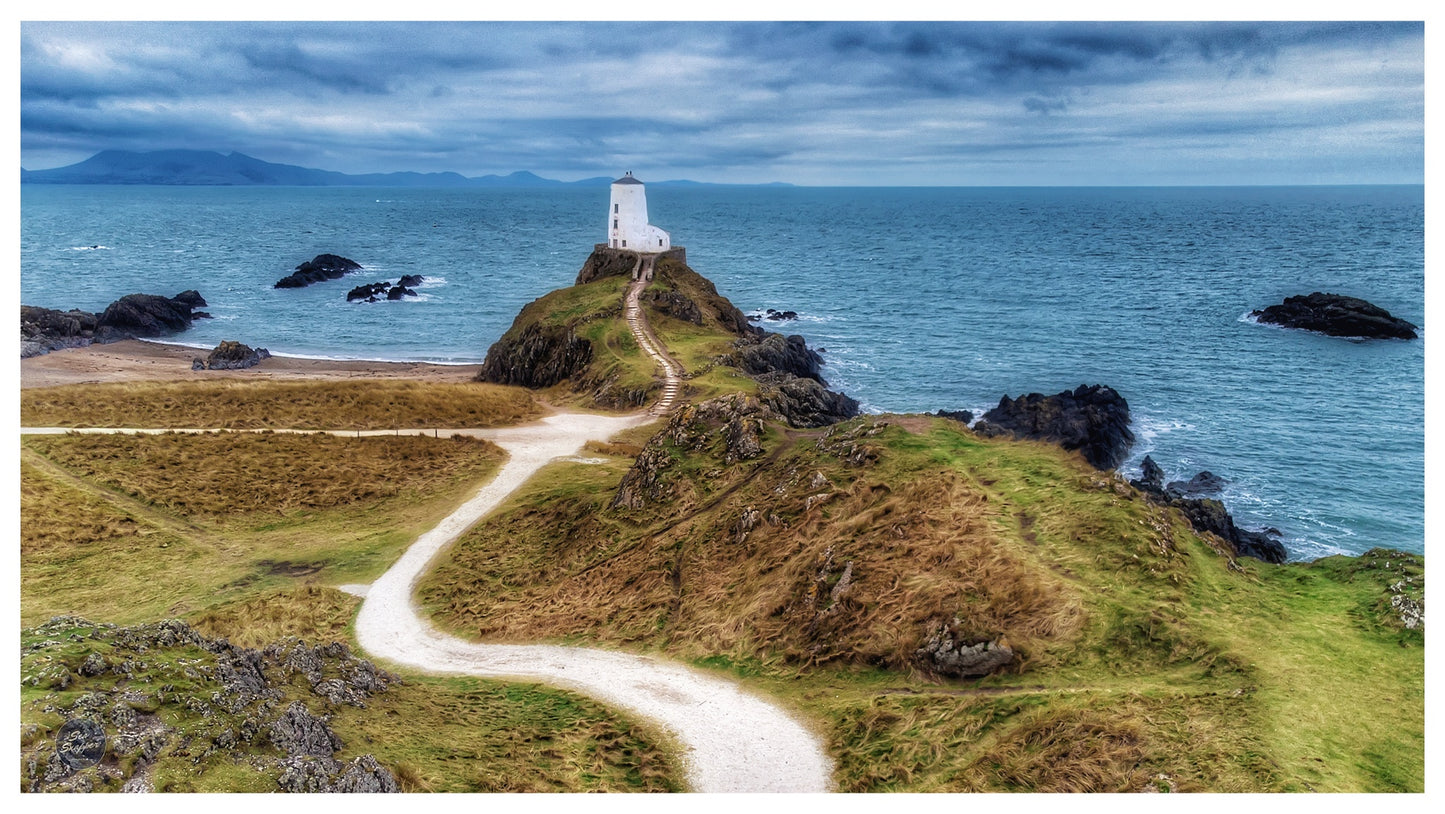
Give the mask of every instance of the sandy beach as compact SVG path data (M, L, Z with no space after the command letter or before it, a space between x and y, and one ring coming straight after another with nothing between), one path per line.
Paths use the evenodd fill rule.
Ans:
M481 365L445 365L425 363L352 360L324 360L274 356L249 369L216 371L191 369L192 359L206 356L207 350L182 346L137 340L59 350L20 361L21 389L73 384L150 381L190 381L221 378L245 380L382 378L387 379L411 379L435 382L465 382L474 378Z

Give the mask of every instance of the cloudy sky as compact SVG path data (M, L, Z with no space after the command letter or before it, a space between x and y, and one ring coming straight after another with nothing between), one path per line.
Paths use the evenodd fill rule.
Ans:
M840 185L1424 183L1424 26L1420 23L722 23L54 23L20 25L20 148L23 168L40 169L75 163L101 150L205 149L342 172L455 171L470 176L526 170L565 181L632 170L641 178Z

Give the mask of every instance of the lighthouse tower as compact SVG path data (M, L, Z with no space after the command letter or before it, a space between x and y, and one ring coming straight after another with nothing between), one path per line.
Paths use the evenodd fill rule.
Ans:
M644 184L635 178L630 171L612 183L608 219L608 235L607 246L614 249L623 249L645 254L666 252L672 247L669 233L649 224Z

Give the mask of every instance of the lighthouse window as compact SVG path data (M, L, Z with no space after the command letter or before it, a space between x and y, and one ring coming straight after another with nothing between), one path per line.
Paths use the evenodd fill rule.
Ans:
M618 213L619 211L619 204L614 203L614 213Z
M613 228L616 229L618 228L618 219L614 218L613 224Z
M623 240L622 243L622 247L625 248L626 248L627 244L626 240Z
M659 239L658 244L660 248L663 244L663 240L661 239Z

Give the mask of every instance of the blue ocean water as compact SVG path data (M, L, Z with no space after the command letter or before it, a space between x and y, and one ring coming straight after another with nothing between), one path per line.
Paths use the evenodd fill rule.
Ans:
M767 327L801 334L825 352L827 379L874 411L983 410L1008 396L1108 383L1129 400L1139 440L1123 470L1132 477L1150 453L1173 480L1207 469L1229 480L1223 498L1243 527L1278 527L1295 559L1388 546L1418 552L1424 548L1424 341L1350 341L1254 324L1247 312L1317 289L1363 297L1420 326L1424 316L1424 199L1422 187L1158 188L648 188L650 218L688 250L689 263L743 309L796 310L800 320ZM97 310L123 294L201 291L215 320L199 322L178 341L207 348L231 338L287 355L477 363L525 303L571 281L605 228L607 188L538 190L21 186L21 288L26 305ZM321 252L341 253L367 267L364 273L296 291L271 288L297 264ZM347 304L350 286L419 273L429 278L416 301Z

